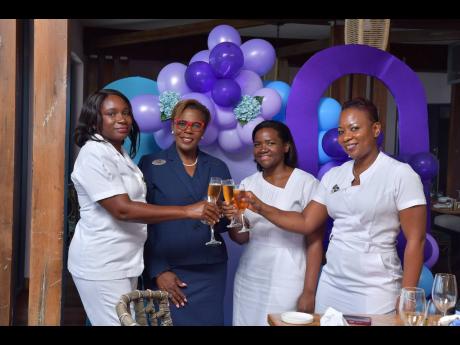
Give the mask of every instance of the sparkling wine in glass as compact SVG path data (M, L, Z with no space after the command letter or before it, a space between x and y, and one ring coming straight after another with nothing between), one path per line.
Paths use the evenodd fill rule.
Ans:
M401 292L399 304L399 311L401 319L406 326L423 326L426 315L426 301L424 289L416 287L407 287L401 289Z
M211 177L210 180L208 187L208 191L207 195L208 199L208 202L216 204L217 201L221 192L222 186L222 179L219 177ZM210 223L211 237L210 241L206 242L205 245L208 246L215 246L220 245L223 243L221 241L217 241L215 238L214 231L214 225Z
M442 317L442 312L437 308L432 299L430 299L427 303L425 323L428 326L437 326L440 318Z
M444 317L450 308L454 307L457 299L457 291L456 278L454 274L442 273L437 273L435 276L432 288L432 299L437 308L441 311Z
M230 204L234 203L234 190L235 184L233 179L227 179L222 181L222 188L223 192L224 200ZM227 228L231 228L238 227L241 225L237 220L236 216L232 217L231 222L227 227Z
M241 218L241 222L242 228L237 232L239 233L249 232L250 228L246 227L246 225L244 217L244 212L248 205L247 201L245 201L241 199L245 197L245 189L243 185L239 184L240 185L235 185L234 192L235 203L239 211Z

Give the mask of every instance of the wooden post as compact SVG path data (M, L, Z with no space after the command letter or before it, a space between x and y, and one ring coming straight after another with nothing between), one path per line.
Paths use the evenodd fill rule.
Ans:
M448 151L447 172L446 194L451 197L458 198L457 190L460 190L460 129L460 84L452 84L451 91L451 105L449 129Z
M17 174L15 161L16 151L16 91L17 43L17 19L1 19L0 24L0 106L2 110L0 130L0 203L1 207L0 216L0 326L9 326L12 322L12 303L14 290L12 276L14 220L15 188L15 174Z
M28 325L61 325L61 309L63 262L64 201L65 179L66 131L69 59L68 20L52 20L34 20L33 110L32 190L30 265Z

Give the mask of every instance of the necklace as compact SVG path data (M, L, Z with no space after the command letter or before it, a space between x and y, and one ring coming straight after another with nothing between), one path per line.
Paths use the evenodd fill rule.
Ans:
M185 164L187 163L182 162L184 166L191 167L196 165L198 160L198 157L197 157L194 163L190 164Z

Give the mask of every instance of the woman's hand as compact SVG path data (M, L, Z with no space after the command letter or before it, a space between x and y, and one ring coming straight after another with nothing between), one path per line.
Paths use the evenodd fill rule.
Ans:
M238 210L237 209L234 205L233 203L229 203L225 201L221 204L221 209L224 216L226 217L230 220L235 216L236 216Z
M255 196L255 194L250 191L245 191L244 195L242 198L243 203L244 201L248 202L248 209L249 209L254 212L261 214L263 206L265 205L260 199Z
M297 311L301 312L310 313L314 313L315 303L315 294L310 292L303 292L299 297L297 303Z
M159 289L168 292L170 298L177 308L184 307L187 300L185 294L180 290L188 285L181 281L175 273L167 271L160 274L156 279L156 283Z
M218 222L220 217L220 212L218 206L212 203L205 201L201 201L194 204L189 205L185 206L186 212L188 218L197 219L205 221L209 224L214 224Z

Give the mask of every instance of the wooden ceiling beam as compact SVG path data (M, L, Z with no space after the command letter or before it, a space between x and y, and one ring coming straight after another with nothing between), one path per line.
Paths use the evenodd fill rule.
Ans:
M201 34L209 33L215 26L225 24L232 26L237 29L256 26L265 25L267 21L261 20L246 20L224 19L217 19L202 22L162 28L151 30L142 31L99 37L91 40L89 45L93 51L94 50L111 47L127 45L139 43L156 41L181 37L191 36Z
M277 55L278 58L284 58L292 56L306 54L315 52L326 48L330 46L330 39L323 39L296 44L295 44L278 48Z
M460 41L460 31L444 31L422 30L415 30L413 31L391 31L389 38L390 43L417 43L432 42L455 41Z

